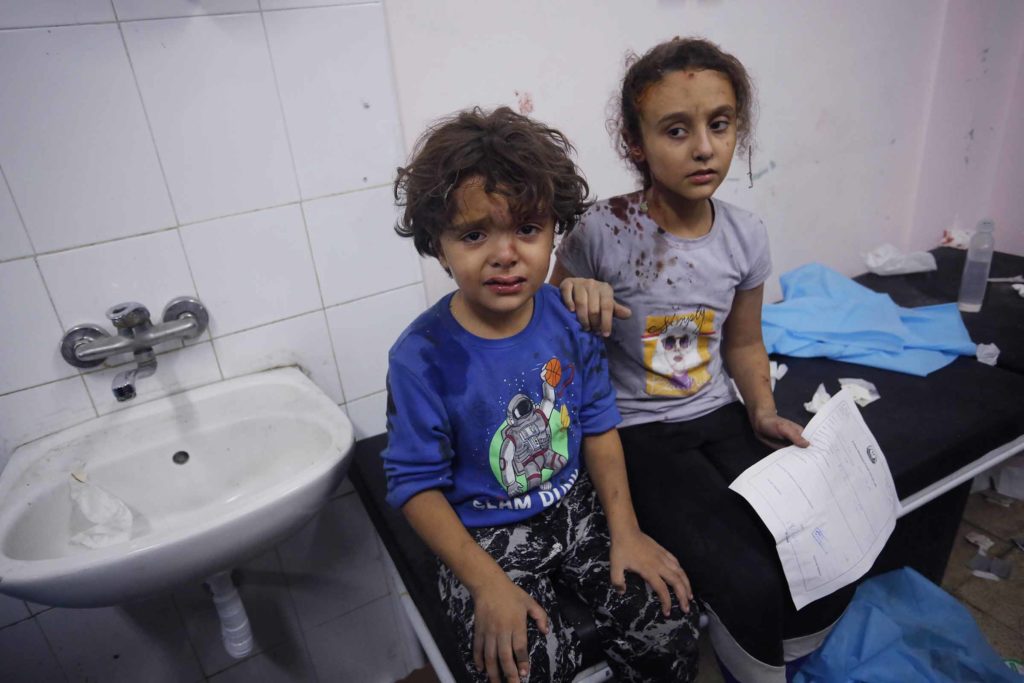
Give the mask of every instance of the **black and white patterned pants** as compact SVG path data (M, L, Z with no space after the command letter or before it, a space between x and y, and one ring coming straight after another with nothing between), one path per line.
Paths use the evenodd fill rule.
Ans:
M609 556L610 540L606 519L589 478L582 470L578 482L558 504L524 522L505 526L468 529L475 539L497 562L513 582L534 598L547 612L550 629L546 638L529 618L530 681L570 681L580 665L583 654L579 637L557 609L553 581L565 582L591 609L607 660L619 681L693 681L697 667L698 608L691 602L689 615L682 612L674 596L670 617L664 618L659 600L643 579L627 571L627 589L622 595L611 586ZM441 564L439 578L440 595L458 637L468 670L475 680L487 681L486 673L477 672L472 657L474 606L470 593L446 566Z

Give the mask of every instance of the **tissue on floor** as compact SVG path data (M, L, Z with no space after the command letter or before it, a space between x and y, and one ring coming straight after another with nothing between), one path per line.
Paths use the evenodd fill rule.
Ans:
M69 482L70 494L75 509L93 525L73 535L70 539L70 544L93 548L100 548L130 540L133 520L133 514L124 502L99 487L88 482L83 474L72 473Z

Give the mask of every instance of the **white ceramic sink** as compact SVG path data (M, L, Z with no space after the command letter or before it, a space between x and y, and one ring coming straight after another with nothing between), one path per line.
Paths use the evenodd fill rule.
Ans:
M87 422L18 448L0 477L0 593L48 605L86 607L117 604L210 576L262 552L296 530L323 505L346 473L353 444L352 426L340 408L296 368L284 368L233 379L139 405ZM107 547L89 548L71 543L72 536L90 525L70 499L70 482L72 472L124 502L133 515L129 539ZM175 453L188 453L187 462L175 463Z

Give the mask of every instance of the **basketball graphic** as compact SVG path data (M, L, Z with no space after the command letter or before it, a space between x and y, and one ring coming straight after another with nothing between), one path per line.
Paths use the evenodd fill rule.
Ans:
M557 358L552 358L544 365L543 377L545 382L553 387L558 385L558 384L561 379L561 364Z

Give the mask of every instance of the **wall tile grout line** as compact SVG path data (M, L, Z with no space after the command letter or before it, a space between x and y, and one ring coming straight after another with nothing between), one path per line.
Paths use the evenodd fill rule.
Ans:
M78 377L79 377L86 394L92 407L96 417L99 417L100 414L98 408L86 381L84 373L79 370Z
M400 93L397 85L398 81L394 57L393 40L391 34L391 23L388 19L388 5L386 0L381 0L380 4L384 15L384 24L392 92L395 100L395 105L398 112L402 112ZM428 308L430 305L430 293L427 286L427 274L424 268L425 259L420 257L417 264L420 272L420 282L424 297L424 301ZM408 156L404 122L399 114L398 119L399 133L401 137L401 146L403 159Z
M1 163L0 166L0 179L2 179L10 197L21 226L28 242L33 256L37 253L35 245L19 206ZM29 255L6 260L16 260L19 258L27 258Z
M143 113L150 139L175 223L174 227L196 297L201 301L202 299L180 228L181 222L167 176L165 167L156 138L149 113L129 47L124 32L122 22L117 16L116 6L111 0L112 8L118 21L118 30L135 87ZM224 380L224 375L217 351L216 346L211 343L211 348L220 378Z
M201 224L290 206L298 204L347 195L387 187L391 184L375 184L348 190L331 193L284 203L251 209L235 213L214 216L195 221L167 226L129 235L120 236L88 243L78 244L45 251L36 252L36 256L48 256L66 252L128 240ZM0 259L0 263L4 263L29 258L29 255L4 259Z
M136 92L140 103L150 139L167 195L175 223L175 228L180 227L180 221L172 193L170 189L164 164L156 140L145 98L142 92L133 59L124 34L122 23L118 19L117 26L124 53L128 62ZM114 9L116 18L116 7Z
M27 224L1 165L0 167L0 175L9 194L16 213L33 253L29 256L21 257L25 259L31 258L33 262L47 296L61 332L67 329L62 320L49 286L39 264L33 239L27 228ZM81 380L95 417L99 417L99 413L79 368L75 368L75 373L55 380L1 394L0 396L5 396L23 390L47 385L67 380L77 375ZM12 261L22 259L12 259Z
M196 298L202 302L202 297L197 283L195 279L192 267L180 228L176 230L178 238L193 287L196 294ZM221 380L225 379L224 373L219 358L216 345L213 342L213 335L209 333L209 328L206 333L210 335L211 348ZM184 339L182 348L187 348L184 344Z
M127 19L117 17L116 7L112 7L115 16L113 20L79 22L52 24L31 24L16 26L8 26L0 28L0 33L11 31L20 31L38 29L71 28L82 26L99 26L117 23L136 23L166 20L187 19L220 16L234 16L252 14L259 12L283 12L309 9L359 7L379 5L384 3L372 0L365 2L340 4L322 3L313 3L296 7L274 8L262 8L240 11L210 11L197 14L189 14Z
M77 376L81 376L80 372L78 375L71 375L62 378L36 384L5 392L0 394L0 398L13 395L23 391L28 391L71 379Z
M137 238L155 235L177 229L175 225L166 226L133 234L115 237L103 240L92 242L72 245L55 249L37 252L36 256L41 257L45 257L82 249L105 245Z
M316 256L313 248L304 204L302 188L299 180L287 115L284 108L273 50L271 45L264 15L261 10L260 19L271 68L279 109L284 127L285 137L297 192L300 199L298 203L308 250L323 314L336 375L338 379L342 400L346 398L344 383L342 379L333 336L326 312L326 308ZM263 3L258 3L261 8Z
M89 21L73 23L55 24L44 24L17 26L11 26L0 28L0 35L9 32L37 30L45 30L57 28L73 28L87 26L101 26L115 24L116 20L94 21Z
M331 309L347 305L385 294L391 293L425 284L423 280L418 280L406 284L400 285L366 295L325 306L325 311Z

